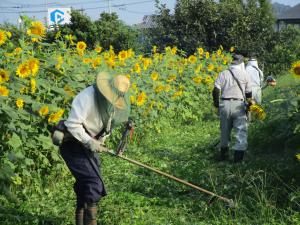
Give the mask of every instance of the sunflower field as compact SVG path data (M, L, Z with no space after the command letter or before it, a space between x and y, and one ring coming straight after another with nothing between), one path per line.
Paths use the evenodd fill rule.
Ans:
M211 93L214 81L220 71L226 69L232 60L231 54L234 50L225 51L221 45L215 52L209 52L199 46L193 55L188 56L182 51L173 46L166 47L164 51L159 51L154 45L150 54L136 55L133 49L126 49L115 53L113 45L108 49L104 49L100 46L96 46L92 49L88 49L86 43L81 41L75 41L75 37L71 35L62 36L58 30L55 36L55 42L46 44L43 40L46 34L46 29L41 22L35 21L24 28L21 36L17 43L10 41L13 34L5 30L0 30L0 137L1 141L0 150L0 192L10 196L12 188L32 187L38 191L42 177L62 175L68 173L57 151L50 141L50 130L60 119L66 118L74 96L86 87L93 84L97 74L101 71L107 71L113 75L125 74L131 81L130 100L132 105L131 114L136 124L135 140L138 141L148 130L157 134L161 133L165 124L160 122L161 118L185 124L197 123L213 117L214 113L212 106ZM263 119L267 116L259 106L253 109ZM299 74L299 66L295 64L292 70ZM26 188L22 192L22 196L26 196ZM298 124L294 129L299 130Z
M1 131L0 135L3 142L1 153L3 157L5 170L1 170L3 174L9 175L5 181L17 183L31 176L30 171L45 166L58 159L57 155L47 150L52 148L49 138L49 127L59 121L62 117L66 117L72 100L76 94L87 86L93 84L95 77L99 71L108 71L113 74L124 74L130 78L131 84L131 90L132 116L140 127L154 128L159 132L159 125L155 122L160 116L181 118L187 121L195 121L202 117L204 113L208 114L210 109L205 110L208 103L208 98L214 79L220 71L226 68L231 59L230 54L223 51L222 47L216 52L207 52L201 48L193 55L186 57L180 56L176 47L166 47L164 52L159 53L154 45L151 53L147 56L141 55L136 55L132 49L125 50L115 53L112 45L107 51L96 45L94 50L87 50L84 42L74 42L71 34L63 37L57 32L55 44L42 43L46 30L41 22L36 21L31 24L16 45L10 42L11 33L0 29L0 55L1 59L0 80L1 114ZM19 164L12 163L12 161L23 162Z

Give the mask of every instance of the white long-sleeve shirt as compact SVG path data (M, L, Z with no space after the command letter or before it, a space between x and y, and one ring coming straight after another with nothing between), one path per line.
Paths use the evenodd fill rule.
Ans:
M102 130L104 126L102 120L100 112L97 106L98 104L95 97L95 90L93 86L89 86L78 94L74 99L72 103L72 107L68 118L65 122L65 125L70 133L78 140L84 144L86 144L90 139L98 134ZM86 129L89 133L89 134L84 130Z
M261 86L263 82L264 76L262 71L258 68L258 64L256 60L251 60L247 63L246 70L247 72L251 78L252 83L252 87L261 87Z
M224 98L235 98L244 99L244 98L243 93L250 93L252 91L251 86L251 80L249 76L244 68L244 64L242 62L241 64L235 65L231 65L230 68L234 74L234 75L239 82L243 91L243 92L240 89L237 83L229 71L229 70L222 71L218 76L216 80L215 81L215 87L221 90L221 97Z

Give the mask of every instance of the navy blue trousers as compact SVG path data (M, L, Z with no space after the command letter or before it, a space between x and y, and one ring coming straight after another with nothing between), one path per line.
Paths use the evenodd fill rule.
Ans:
M60 151L63 158L72 174L75 178L74 189L77 199L77 208L83 207L85 203L97 203L100 199L106 195L106 191L101 176L99 178L100 172L100 163L97 154L90 154L90 160L93 160L96 168L93 167L86 154L85 151L89 151L84 148L84 147L78 140L72 139L64 142L60 148Z

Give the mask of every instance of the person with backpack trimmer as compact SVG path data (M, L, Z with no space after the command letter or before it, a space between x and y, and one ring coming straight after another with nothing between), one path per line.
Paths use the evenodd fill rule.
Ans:
M122 75L113 76L105 72L101 72L97 76L95 84L86 88L75 97L72 103L72 107L67 120L60 122L60 126L55 130L52 137L53 143L60 146L60 152L70 171L75 178L74 189L77 199L75 215L76 225L96 225L97 205L101 198L105 196L106 192L103 181L100 174L99 163L97 152L107 151L104 145L104 140L110 135L112 128L115 124L126 122L128 120L130 109L130 102L128 92L130 84L129 80L126 76Z
M264 80L264 76L263 71L259 68L257 59L255 55L253 53L250 57L246 66L246 71L249 75L251 79L252 85L252 96L254 100L257 104L261 104L262 100L262 89Z
M247 148L247 107L254 102L252 102L252 97L251 80L244 67L243 55L233 54L233 60L228 70L225 70L220 73L215 81L215 86L213 90L213 96L214 106L218 108L220 120L221 139L220 142L220 156L221 160L225 160L229 158L229 146L232 128L235 130L235 142L233 146L234 154L234 162L239 162L243 160L245 152Z

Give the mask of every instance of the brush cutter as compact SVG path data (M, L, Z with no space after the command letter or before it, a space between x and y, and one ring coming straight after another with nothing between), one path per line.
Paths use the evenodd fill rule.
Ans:
M227 203L229 207L233 207L235 205L234 204L233 200L219 195L200 187L181 179L167 173L161 171L155 168L149 166L137 161L124 156L121 154L124 152L126 145L128 141L128 135L129 135L133 128L133 124L132 120L129 120L125 126L125 130L124 131L116 152L114 152L114 151L104 147L106 153L111 154L109 155L114 156L139 166L151 171L168 178L197 190L204 193L209 195L213 197L208 202L209 205L213 202L218 199ZM94 162L92 167L96 166Z

